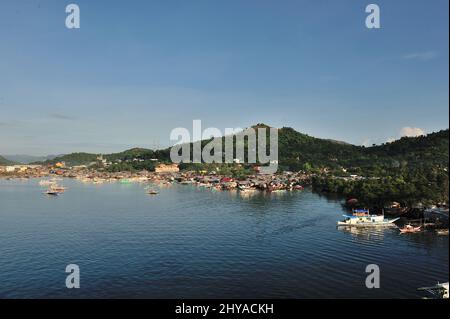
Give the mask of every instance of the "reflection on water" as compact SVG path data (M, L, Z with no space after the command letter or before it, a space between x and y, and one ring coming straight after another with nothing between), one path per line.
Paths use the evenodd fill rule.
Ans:
M72 180L65 180L61 183L68 187L67 192L58 197L44 196L37 180L23 181L0 181L0 297L22 298L55 297L204 298L271 298L351 298L392 298L421 297L416 288L448 280L448 236L438 236L432 232L401 235L396 228L369 229L357 228L337 228L336 223L343 213L340 201L318 196L309 191L276 193L227 191L223 192L191 186L172 185L158 186L159 196L146 195L145 184L133 184L105 183L100 185L86 184ZM71 262L80 265L82 289L66 291L64 267ZM379 264L381 271L381 289L366 289L365 284L365 267L372 263Z
M382 241L386 232L394 232L398 233L398 229L394 227L374 227L370 228L358 227L337 227L338 230L343 232L348 233L356 240L376 242L377 241Z

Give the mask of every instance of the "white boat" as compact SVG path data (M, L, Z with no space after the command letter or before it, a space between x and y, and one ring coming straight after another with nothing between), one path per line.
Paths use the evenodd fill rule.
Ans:
M417 289L420 291L426 291L435 296L436 296L441 299L448 299L449 297L449 282L445 282L447 283L438 283L437 285L430 287L424 287Z
M50 185L49 190L49 191L54 192L62 193L66 191L67 188L63 186L57 185L58 184L54 185Z
M338 221L337 224L339 226L344 226L367 227L376 227L385 226L383 227L395 226L394 222L400 218L388 219L383 216L385 215L373 215L367 210L355 210L352 215L342 215L346 218L342 221Z

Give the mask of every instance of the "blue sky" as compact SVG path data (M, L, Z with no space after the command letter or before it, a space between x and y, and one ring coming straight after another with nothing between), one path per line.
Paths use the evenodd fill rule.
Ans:
M205 0L187 1L74 1L81 9L81 29L71 31L65 27L65 7L70 1L2 0L0 4L0 154L56 154L80 151L109 153L135 147L161 147L169 145L170 131L176 127L192 128L192 120L201 119L204 127L246 127L261 122L278 127L289 126L313 136L342 140L356 144L380 143L408 134L427 132L448 128L449 104L448 0L359 1L355 0L323 1ZM374 2L381 7L381 30L365 28L365 6Z

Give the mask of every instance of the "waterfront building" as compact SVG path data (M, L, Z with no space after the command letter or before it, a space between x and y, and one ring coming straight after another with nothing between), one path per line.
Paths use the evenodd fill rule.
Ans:
M155 167L155 172L158 173L164 173L179 172L179 168L178 164L165 164L161 163Z

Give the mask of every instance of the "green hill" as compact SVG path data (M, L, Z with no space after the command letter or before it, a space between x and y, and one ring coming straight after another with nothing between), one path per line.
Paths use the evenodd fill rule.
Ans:
M8 160L5 158L1 156L0 157L0 165L14 165L15 163L15 162Z
M86 165L96 161L98 155L96 154L87 153L81 152L77 152L56 157L50 160L47 160L43 162L38 162L36 163L45 164L54 164L60 162L65 162L67 166L84 165Z
M364 148L353 145L327 139L322 139L309 136L298 132L291 128L285 127L279 130L279 163L283 168L295 171L301 170L307 167L315 167L319 168L324 167L336 168L349 165L354 162L356 158L363 156Z
M382 207L392 201L396 201L407 207L415 206L420 204L431 205L449 202L449 177L448 173L449 157L449 129L419 137L405 137L394 142L368 148L364 148L353 158L344 158L341 162L347 162L349 168L347 174L334 172L334 174L315 176L313 183L316 190L326 192L335 193L359 199L362 205ZM346 179L349 173L364 175L362 179Z
M366 153L381 158L385 158L391 161L405 161L404 165L408 164L409 165L420 166L424 163L447 167L449 159L449 130L447 129L424 136L414 137L404 137L396 141L379 146L372 147L367 149Z
M326 167L332 171L342 172L342 168L348 169L349 173L365 174L370 176L379 174L382 170L394 170L400 167L421 167L429 165L447 167L449 158L449 129L419 137L405 137L391 143L370 147L357 146L338 141L317 138L297 132L292 128L284 127L278 130L279 138L279 163L281 169L295 171L314 168L318 169ZM134 148L122 152L103 155L106 160L112 162L132 162L136 159L145 162L156 159L160 161L170 161L170 149L155 150L140 148ZM98 154L86 153L73 153L53 158L55 159L45 161L46 164L52 164L63 161L68 165L80 165L95 162ZM264 123L253 127L267 127ZM205 140L201 142L204 145L210 141Z
M278 130L279 142L279 170L306 171L313 175L313 186L317 191L335 193L350 197L358 198L363 205L380 206L395 200L406 206L410 206L420 203L448 203L449 180L448 175L449 153L449 129L419 137L405 137L391 143L370 147L357 146L334 140L316 138L298 132L291 128L285 127ZM123 152L103 155L105 160L114 163L106 169L110 171L153 170L156 161L170 162L170 149L156 150L134 148ZM44 162L48 164L63 161L68 165L81 165L96 162L97 154L81 153L73 153ZM181 168L192 169L202 169L202 164L182 164ZM362 178L352 179L352 175L362 176ZM259 124L254 127L268 127L263 124ZM209 140L203 140L202 145L208 144ZM251 173L250 169L239 174ZM225 166L223 172L230 168Z

